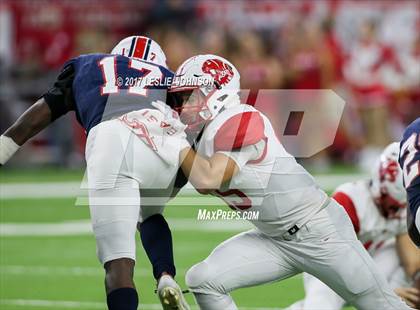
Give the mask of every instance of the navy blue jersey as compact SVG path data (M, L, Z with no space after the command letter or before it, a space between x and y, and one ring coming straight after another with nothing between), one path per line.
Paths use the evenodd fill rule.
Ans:
M172 72L161 66L140 60L118 55L100 54L88 54L72 59L65 64L53 87L43 96L50 108L54 119L73 109L76 113L77 119L87 132L102 121L111 119L132 111L147 108L154 108L150 103L156 100L166 101L167 89L173 76Z
M411 213L415 215L420 203L420 133L420 118L418 118L408 126L403 134L403 138L400 144L400 153L399 162L403 171L404 179L404 185L406 188L407 194L407 198Z

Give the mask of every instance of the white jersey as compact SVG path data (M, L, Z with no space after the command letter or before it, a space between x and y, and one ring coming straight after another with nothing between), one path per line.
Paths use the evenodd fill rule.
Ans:
M391 239L400 234L407 232L406 223L406 210L400 214L399 218L394 218L388 219L381 215L380 211L376 205L370 191L368 180L361 180L356 182L346 183L338 187L332 197L339 202L346 210L352 222L359 239L372 256L379 248L382 247L385 241Z
M144 109L127 113L118 119L128 128L142 141L150 148L167 164L172 167L178 168L179 164L179 152L184 148L189 147L184 130L186 126L181 123L177 118L169 117L160 111L155 109Z
M240 170L231 180L229 184L223 184L221 188L213 194L221 197L232 208L239 210L246 210L259 211L259 218L251 222L264 233L270 236L278 236L283 234L294 226L301 227L327 203L328 197L316 184L313 178L284 148L276 136L269 119L253 107L245 104L240 104L223 110L205 129L197 150L200 155L208 158L217 152L221 152L229 156L236 161ZM257 150L257 154L248 151L250 147ZM247 154L252 155L247 158Z

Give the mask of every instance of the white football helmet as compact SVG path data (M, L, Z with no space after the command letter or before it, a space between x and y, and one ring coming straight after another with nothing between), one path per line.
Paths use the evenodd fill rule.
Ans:
M128 57L136 58L151 62L167 68L166 57L164 53L159 44L150 38L143 36L130 36L122 40L115 46L111 52L111 54L116 54Z
M182 113L189 109L190 112L193 108L198 115L193 121L187 122L189 129L196 127L205 122L214 119L223 108L235 105L240 104L239 94L240 88L240 75L237 69L227 60L219 56L209 54L195 56L188 59L177 69L172 83L169 92L187 92L191 93L195 90L197 90L201 99L199 104L193 107L180 106L178 110L181 114L182 120Z
M398 163L399 151L399 142L394 142L387 146L376 163L371 174L371 192L377 205L384 216L388 218L398 217L401 211L405 208L407 203L406 196L406 192L403 183L402 171Z

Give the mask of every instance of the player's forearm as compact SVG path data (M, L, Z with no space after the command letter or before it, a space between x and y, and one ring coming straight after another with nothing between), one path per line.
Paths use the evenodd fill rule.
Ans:
M0 164L4 164L11 158L21 145L22 145L29 139L35 135L51 123L51 113L49 108L43 99L40 99L20 116L18 120L10 127L8 128L0 138L1 142L0 157Z
M189 180L195 188L200 189L200 193L208 193L214 190L219 188L221 184L224 180L224 170L215 163L202 157L196 153L192 148L181 150L181 167L185 175L188 176Z
M420 250L416 248L416 247L411 241L408 234L402 234L396 237L396 242L397 252L400 259L402 265L408 277L412 278L420 269Z
M5 131L4 135L13 139L19 146L23 145L26 141L35 135L51 123L51 113L49 108L44 99L40 99L33 105L22 114L14 124Z
M184 173L195 188L204 189L214 189L216 185L214 183L211 176L212 172L210 162L200 156L192 149L188 148L181 151L181 167Z

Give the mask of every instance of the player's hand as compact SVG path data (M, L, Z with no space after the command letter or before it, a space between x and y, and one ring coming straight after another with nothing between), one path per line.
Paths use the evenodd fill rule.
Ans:
M159 111L163 113L165 121L166 122L176 129L179 129L184 130L187 126L180 121L178 113L170 108L165 102L158 100L151 102L151 105L158 109Z
M402 298L407 304L409 306L416 309L420 309L420 291L416 288L408 287L410 288L403 287L399 287L401 288L397 288L394 290L396 294Z

